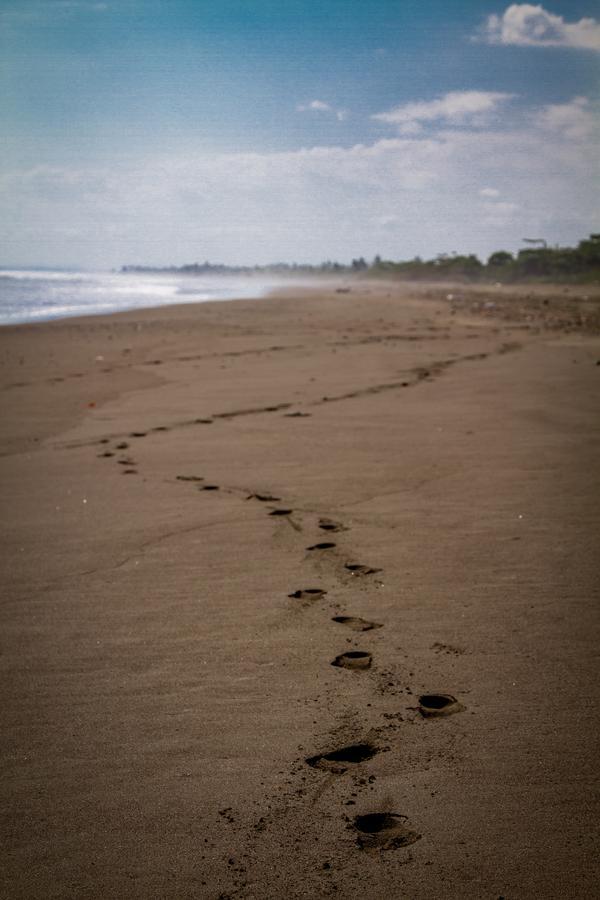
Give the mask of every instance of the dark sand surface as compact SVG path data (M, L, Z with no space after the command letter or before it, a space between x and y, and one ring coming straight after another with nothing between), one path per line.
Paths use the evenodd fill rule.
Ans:
M555 289L479 291L363 284L341 294L332 288L284 294L267 300L206 304L1 329L2 475L2 898L72 898L423 898L592 898L598 891L598 554L600 478L598 294ZM434 692L457 698L450 715L423 716L418 698ZM367 653L359 668L330 664L343 653Z

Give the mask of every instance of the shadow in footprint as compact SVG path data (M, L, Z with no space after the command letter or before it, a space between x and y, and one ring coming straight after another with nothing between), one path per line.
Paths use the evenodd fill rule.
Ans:
M332 666L345 668L353 670L364 670L369 668L372 663L372 654L366 651L348 651L337 656L331 663Z
M353 576L363 576L377 573L383 570L376 568L361 564L347 563L344 568L349 571Z
M310 599L312 600L319 599L326 595L327 591L322 589L309 588L307 589L299 589L288 595L289 598L298 599Z
M312 414L303 412L299 411L295 411L297 412L288 413L284 414L285 417L294 418L306 417L310 417L311 415Z
M200 487L199 490L206 491L216 491L220 490L220 487L216 485L208 484Z
M277 502L282 499L279 497L267 494L252 493L245 498L248 500L254 499L258 500L262 502Z
M319 521L318 526L321 530L329 532L340 532L348 530L347 527L333 520L325 518L321 518Z
M291 509L275 509L271 511L270 510L269 515L272 516L288 516L292 514L293 510Z
M204 480L203 476L189 475L177 475L176 480L187 482L200 482Z
M357 843L361 849L369 851L388 850L400 848L413 844L421 838L420 834L411 830L407 825L407 817L396 813L388 812L375 812L356 816L354 820L354 827L358 833Z
M97 455L100 458L107 458L112 457L115 455L114 453L109 451L106 451Z
M363 619L364 618L353 616L342 616L333 616L332 621L343 625L355 631L361 632L383 627L382 624Z
M213 420L212 419L204 418L198 418L194 420L195 425L196 424L213 424Z
M464 706L458 702L454 696L447 694L424 694L419 697L419 712L426 718L444 716L459 712L464 710Z
M123 441L115 445L116 449L123 450L123 449L127 449L129 448L129 444L128 443Z
M324 550L335 548L336 544L332 542L322 542L306 547L307 551Z
M369 742L365 742L347 746L325 753L306 758L305 762L311 767L321 769L336 774L342 774L348 770L349 766L357 765L372 758L379 752L379 748Z
M130 432L130 437L141 438L141 437L145 437L147 434L147 432L132 432L131 434Z

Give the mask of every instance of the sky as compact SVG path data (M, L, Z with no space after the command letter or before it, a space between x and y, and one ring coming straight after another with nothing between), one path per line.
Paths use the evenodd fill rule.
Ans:
M599 150L600 17L598 0L547 0L548 5L477 0L158 0L0 0L0 264L12 266L69 266L103 270L127 264L172 265L206 261L236 265L383 257L390 259L431 258L441 253L477 253L483 260L496 249L519 250L523 237L543 238L551 244L572 245L600 227Z

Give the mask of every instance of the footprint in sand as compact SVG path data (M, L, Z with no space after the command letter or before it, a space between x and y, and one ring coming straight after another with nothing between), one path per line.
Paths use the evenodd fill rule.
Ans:
M369 742L365 742L342 747L329 752L306 758L305 762L312 767L327 771L333 774L343 774L351 766L357 765L372 758L379 752L379 748Z
M440 642L435 642L431 645L431 649L437 654L443 653L447 655L452 655L456 656L461 655L465 653L465 648L458 647Z
M115 455L114 453L109 451L106 451L97 455L100 458L107 458L112 457Z
M119 450L127 449L129 448L129 444L128 443L123 441L115 445L115 448Z
M191 475L177 475L176 480L187 482L201 482L205 479L201 476Z
M336 544L332 542L322 542L306 547L307 551L326 550L331 549L336 547Z
M289 598L298 599L308 599L315 600L321 598L327 594L326 590L314 588L308 588L306 589L299 589L288 595Z
M361 632L383 627L382 623L373 622L359 617L342 615L333 617L332 621L343 625L351 629L351 630Z
M383 570L376 568L361 564L347 563L344 568L349 571L353 576L363 576L377 573Z
M269 516L288 516L292 514L293 510L289 509L277 508L279 509L274 509L269 512Z
M267 494L252 493L245 498L248 500L254 499L258 500L262 502L277 502L282 499L279 497Z
M318 524L318 526L321 530L329 532L340 532L348 530L347 527L336 521L326 518L320 518Z
M131 434L130 432L130 437L139 438L147 436L147 432L132 432Z
M398 813L386 812L374 812L355 816L353 827L358 832L357 843L361 849L372 852L395 849L407 846L414 843L420 839L421 835L411 830L407 824L407 817Z
M444 716L463 711L464 707L453 695L445 694L424 694L419 697L419 712L425 717L437 717Z
M372 661L372 654L366 651L360 651L348 651L337 656L331 663L332 666L345 668L353 670L365 670L371 667Z
M221 489L218 485L208 484L206 485L202 485L199 489L199 490L206 491L217 491Z

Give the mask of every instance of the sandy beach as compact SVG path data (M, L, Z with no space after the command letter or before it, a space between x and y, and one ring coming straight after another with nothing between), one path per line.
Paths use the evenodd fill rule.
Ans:
M2 898L187 898L279 900L283 898L514 900L593 897L598 885L598 618L600 291L596 288L466 288L357 283L285 291L265 299L182 306L0 329L2 517Z

